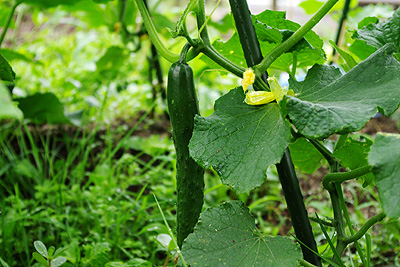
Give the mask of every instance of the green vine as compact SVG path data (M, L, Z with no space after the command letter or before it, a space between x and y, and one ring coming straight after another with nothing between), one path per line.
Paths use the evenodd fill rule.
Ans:
M19 1L12 6L10 11L8 15L4 27L3 25L3 30L0 37L0 48L3 42L7 31L10 25L12 19L17 7L22 3Z
M328 0L318 11L313 17L302 26L290 37L272 50L262 61L255 69L256 76L260 77L264 73L265 73L270 66L276 59L295 45L299 41L323 18L338 1L339 0Z

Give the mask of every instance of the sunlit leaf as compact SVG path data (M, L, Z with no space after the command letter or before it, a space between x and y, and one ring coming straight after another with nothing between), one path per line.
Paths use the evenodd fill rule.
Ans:
M255 225L254 219L250 214L248 208L244 206L242 202L238 201L231 201L223 204L216 208L210 208L201 214L199 221L195 228L194 233L189 235L183 245L182 252L186 262L192 266L215 267L213 266L272 267L293 267L298 266L297 261L303 257L299 245L294 243L291 239L279 236L273 237L269 237L265 236L258 231Z
M290 133L288 123L282 118L276 103L258 106L251 106L244 103L244 93L242 87L237 87L216 101L214 112L210 117L204 117L196 116L193 136L189 145L191 156L201 165L206 168L212 167L218 172L223 183L230 185L239 193L247 192L260 185L265 181L268 166L279 162L290 139Z

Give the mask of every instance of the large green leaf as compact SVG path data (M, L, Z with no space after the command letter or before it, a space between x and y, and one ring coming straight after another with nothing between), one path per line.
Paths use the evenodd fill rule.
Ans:
M53 93L36 93L34 95L22 98L15 99L15 101L19 103L19 108L23 111L24 117L29 119L33 122L38 124L43 123L52 123L56 124L61 123L69 123L69 120L65 117L63 104L59 100Z
M348 133L362 128L369 119L375 115L378 110L387 116L397 110L400 103L400 63L390 55L395 48L391 43L383 47L343 76L338 69L330 66L316 65L310 69L304 81L300 82L290 79L290 88L295 91L297 97L287 96L280 104L300 133L309 138L324 138L336 133Z
M196 115L194 131L189 147L191 156L205 168L213 167L219 174L223 183L230 185L239 193L248 192L254 188L261 185L265 180L268 166L279 162L289 141L290 133L288 124L281 116L278 106L274 103L260 106L251 106L244 103L244 91L239 87L232 90L227 94L218 99L215 104L215 111L211 116L204 118Z
M381 23L376 23L378 24L371 23L367 25L363 28L359 30L355 31L352 37L353 38L365 41L367 44L376 48L380 48L389 43L393 43L396 48L395 52L400 52L400 9L397 9L391 18Z
M375 177L375 183L376 183L383 210L389 218L400 218L400 199L399 195L400 189L400 134L378 134L372 147L368 157L369 164L373 167L372 171Z
M9 92L7 88L0 82L0 120L3 119L9 119L13 118L18 119L22 119L22 114L21 110L18 109L17 104L11 100L11 97Z
M303 173L311 174L318 169L321 165L324 158L320 152L305 138L299 138L289 146L293 162L296 168L300 169Z
M256 267L283 267L298 266L296 262L302 258L302 254L299 246L290 239L281 236L271 237L263 236L257 229L255 225L254 219L250 214L248 208L244 206L242 202L238 201L227 202L216 208L210 208L201 214L199 221L195 228L194 233L190 234L183 244L182 252L185 259L191 266L213 267L224 266L238 266L245 267L249 266Z
M253 17L253 22L255 26L257 36L260 42L262 53L265 56L280 43L285 40L295 31L301 26L292 21L286 19L286 13L281 11L273 11L267 10ZM292 48L289 52L297 51L297 67L305 67L313 65L315 63L323 63L325 60L325 54L322 48L323 42L314 31L309 31L301 41ZM241 66L246 67L246 62L244 58L242 48L236 32L226 43L218 40L212 44L220 53L233 62ZM271 68L290 72L293 61L293 57L292 53L285 53L272 63ZM202 60L206 62L209 67L218 69L220 67L203 55Z
M338 149L333 152L333 155L341 161L341 165L345 168L352 170L368 165L367 155L370 150L370 146L372 145L372 141L368 140L364 141L358 141L351 138L348 138L344 144ZM372 183L374 178L372 174L370 173L358 178L359 180L360 178L364 179L363 187L367 186Z

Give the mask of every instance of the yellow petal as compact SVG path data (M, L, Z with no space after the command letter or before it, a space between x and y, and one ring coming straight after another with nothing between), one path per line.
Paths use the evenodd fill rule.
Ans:
M254 71L253 70L249 68L243 74L243 79L241 83L243 87L243 90L246 91L248 87L249 86L254 83L255 77Z
M248 105L259 105L266 104L271 102L276 99L275 98L274 94L272 92L260 91L249 91L246 96L245 101Z

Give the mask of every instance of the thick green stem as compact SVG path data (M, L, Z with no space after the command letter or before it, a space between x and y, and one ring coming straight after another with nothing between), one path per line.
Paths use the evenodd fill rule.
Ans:
M368 220L356 233L342 240L344 243L349 244L358 240L362 238L365 234L372 226L380 221L382 221L386 216L384 212L381 212Z
M211 46L204 46L199 50L212 60L219 65L230 72L239 77L242 77L245 70L245 69L235 64L227 59Z
M308 262L322 267L320 258L313 251L318 252L311 226L305 206L299 184L289 150L287 147L280 163L276 165L284 194L295 232L297 237L300 241L304 259ZM250 13L246 0L230 0L231 9L236 23L236 27L248 67L252 67L262 61L262 54ZM265 70L257 77L263 77L266 84L268 75Z
M322 266L320 258L310 250L318 252L311 226L305 206L297 177L291 157L289 149L287 148L283 157L280 163L276 165L280 181L287 204L287 205L291 219L297 238L305 244L301 246L304 259L318 266Z
M348 227L350 231L350 234L353 235L354 233L354 231L346 205L343 194L344 193L340 190L338 190L341 207L346 221ZM355 241L355 246L357 251L364 266L367 266L366 263L363 251L357 241ZM343 240L340 241L344 242Z
M329 11L339 0L328 0L317 12L313 17L302 26L290 37L271 51L262 61L256 68L256 76L261 76L265 72L266 72L270 65L281 55L286 52L305 36Z
M10 13L9 13L4 26L3 25L3 30L1 35L0 38L0 48L3 42L7 31L9 27L14 14L16 9L19 5L22 2L18 1L11 7Z
M158 35L154 25L151 20L148 10L146 8L143 0L135 0L144 22L147 31L153 44L156 48L160 55L172 63L173 63L179 60L179 54L176 54L172 52L164 46Z
M328 162L328 163L331 167L337 165L339 161L336 157L334 157L332 153L319 141L314 139L308 139L311 144L321 153Z

